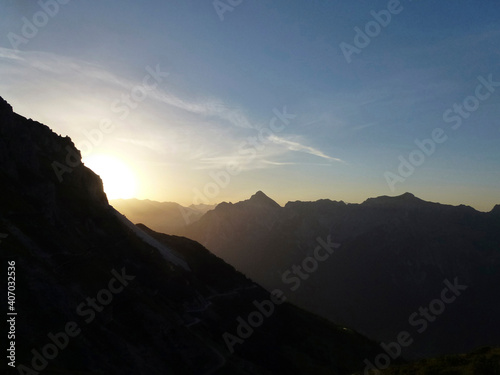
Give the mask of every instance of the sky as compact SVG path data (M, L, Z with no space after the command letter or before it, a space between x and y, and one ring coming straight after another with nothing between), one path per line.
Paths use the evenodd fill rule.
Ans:
M282 205L288 201L326 199L361 202L370 197L410 192L422 199L456 205L465 204L487 212L500 202L500 4L496 0L466 1L394 0L386 1L210 0L206 1L176 0L151 1L1 0L0 5L0 95L11 104L16 112L50 126L57 134L69 135L82 152L84 163L102 175L108 198L131 197L161 201L174 201L184 205L244 200L260 189Z

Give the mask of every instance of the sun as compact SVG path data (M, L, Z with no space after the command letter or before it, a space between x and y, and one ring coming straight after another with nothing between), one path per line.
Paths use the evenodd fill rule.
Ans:
M102 154L98 154L94 155L90 155L83 158L83 163L101 177L104 186L104 190L109 200L118 199L126 199L133 198L135 195L137 187L137 183L135 175L125 162L113 156Z

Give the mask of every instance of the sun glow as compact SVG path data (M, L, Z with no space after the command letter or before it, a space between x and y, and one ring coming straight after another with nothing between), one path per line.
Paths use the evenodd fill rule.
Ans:
M133 172L127 165L127 164L118 158L108 155L101 154L97 155L90 155L82 159L85 165L99 175L103 181L104 190L109 200L116 199L127 199L135 197L137 186L136 178Z

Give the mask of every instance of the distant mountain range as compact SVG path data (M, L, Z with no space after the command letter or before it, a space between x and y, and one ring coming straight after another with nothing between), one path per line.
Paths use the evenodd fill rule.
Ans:
M234 204L222 203L185 229L183 235L198 241L232 265L270 290L278 287L290 289L289 298L298 305L334 321L355 329L369 337L385 341L392 340L401 331L426 330L416 335L414 344L404 350L407 357L419 357L467 351L481 345L500 345L500 339L500 226L500 205L487 213L479 212L468 206L451 206L423 201L409 193L400 196L372 198L361 204L350 204L328 200L312 202L289 202L282 208L262 192L258 192L248 200ZM428 324L420 320L420 313L412 316L421 306L427 308L431 302L438 298L445 287L445 280L468 286L439 317L430 316ZM324 261L314 261L318 256L316 248L329 239L335 251ZM431 307L439 313L441 305L437 302Z
M236 203L221 203L188 226L177 228L177 233L198 241L236 268L268 289L285 288L289 299L298 305L329 319L355 329L371 338L384 341L392 340L401 331L417 332L413 344L404 350L405 356L413 358L469 351L481 345L500 345L500 301L497 297L500 293L500 206L496 206L490 213L479 212L468 206L452 206L424 201L407 192L400 196L371 198L361 204L350 204L328 200L312 202L289 202L283 208L260 190L248 200ZM446 282L467 286L451 305L445 305L444 313L422 318L419 307L428 308L447 286ZM315 255L315 249L322 243L331 244L332 255L323 262L311 260ZM434 312L440 312L441 305L435 301ZM149 223L147 217L142 217L142 222Z
M0 358L1 373L86 375L95 374L159 374L237 374L350 374L365 368L364 359L374 357L381 349L379 345L352 331L336 325L289 304L280 293L271 294L192 240L156 233L144 226L137 227L109 205L100 178L82 164L80 154L70 139L58 136L45 126L16 114L6 102L0 98L0 253L4 282L0 300L9 329L9 338L2 340L4 353Z
M134 223L146 223L152 229L162 233L176 234L182 232L182 229L189 224L199 220L206 212L215 208L215 205L193 205L186 207L174 202L160 202L148 200L128 199L120 199L110 201L111 205L120 212L132 219Z

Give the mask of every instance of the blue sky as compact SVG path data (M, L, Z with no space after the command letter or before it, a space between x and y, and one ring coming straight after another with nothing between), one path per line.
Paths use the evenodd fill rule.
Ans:
M83 155L87 158L110 155L124 162L138 181L133 196L163 201L177 201L184 204L241 200L261 189L282 204L289 200L311 200L326 198L358 203L372 196L400 194L409 191L424 199L454 204L468 204L485 211L500 203L500 119L500 86L483 87L478 91L483 99L477 99L478 77L500 83L500 6L497 1L295 1L224 1L227 10L220 17L211 1L81 1L41 2L4 0L0 6L0 95L10 102L18 113L42 121L61 134L71 136L77 146L87 140L85 133L95 134L102 121L112 122L112 130L97 137ZM459 128L453 129L454 122L442 119L450 108L456 117L454 103L467 106ZM434 130L443 129L444 134L426 155L414 142L432 138ZM154 89L143 91L142 81L153 70L161 73ZM356 28L371 35L367 47L355 42ZM123 99L134 91L145 96L131 102L125 112ZM410 154L414 163L407 174L398 172L403 159L410 163ZM347 59L341 48L342 42L358 49ZM35 24L36 34L22 34L26 20ZM289 113L286 122L274 119L274 132L269 123L282 112ZM378 24L372 13L380 14Z

